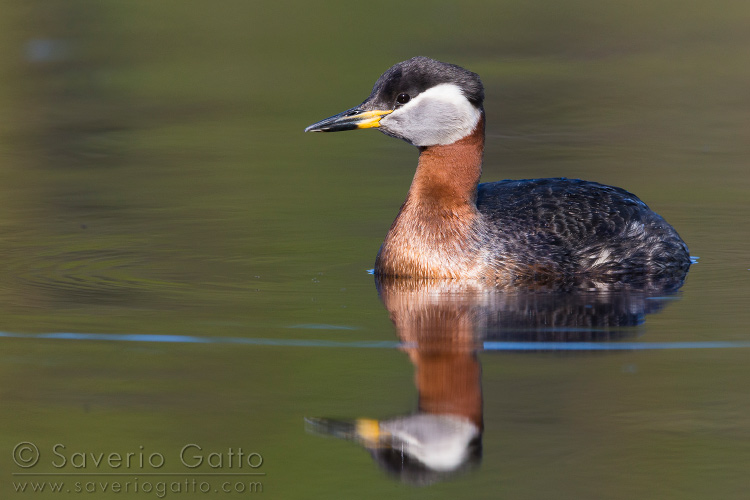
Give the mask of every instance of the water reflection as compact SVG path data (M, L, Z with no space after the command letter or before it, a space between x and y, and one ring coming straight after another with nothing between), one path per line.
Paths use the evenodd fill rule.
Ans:
M479 354L486 342L496 341L549 342L595 342L614 341L637 335L646 316L662 309L682 283L683 275L661 287L621 287L617 290L577 291L502 290L467 282L382 279L377 281L380 296L396 328L399 339L414 368L419 401L416 412L379 421L366 418L343 420L324 418L308 418L305 423L309 432L356 442L368 450L378 465L403 482L425 485L456 476L480 464L482 453L483 411Z

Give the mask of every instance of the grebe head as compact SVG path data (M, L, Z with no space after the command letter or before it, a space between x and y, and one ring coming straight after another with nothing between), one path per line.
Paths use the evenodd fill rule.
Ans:
M455 65L441 62L425 57L416 57L392 66L377 80L369 97L360 105L307 127L306 132L329 132L367 128L376 128L390 136L402 139L411 144L420 147L450 144L472 133L481 118L483 111L484 90L479 75Z

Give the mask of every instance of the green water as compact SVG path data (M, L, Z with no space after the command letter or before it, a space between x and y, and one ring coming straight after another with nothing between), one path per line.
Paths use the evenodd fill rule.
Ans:
M386 347L407 337L410 326L390 321L399 308L384 307L368 270L406 192L417 160L414 148L373 131L303 135L304 126L362 102L377 77L392 64L419 54L459 64L481 74L486 90L487 140L483 180L555 176L579 177L630 189L674 225L699 259L679 293L666 300L642 297L631 304L639 326L616 328L616 339L637 342L749 342L750 148L750 6L745 2L577 2L325 2L0 2L0 333L0 381L0 496L155 498L143 483L185 481L186 476L157 477L147 473L264 473L259 476L188 476L211 485L211 492L167 491L166 497L392 498L745 498L750 487L750 399L747 391L749 348L642 350L604 353L478 352L484 432L480 464L420 488L383 472L360 442L326 438L305 428L304 417L389 419L414 413L424 387L416 385L414 352ZM64 493L16 493L19 482L48 480L17 473L81 473L49 479L66 483ZM100 453L165 458L164 467L94 465ZM39 464L23 469L11 454L20 442L32 442L40 451ZM194 443L215 462L193 469L179 461L180 449ZM88 337L42 338L51 332L148 335L140 341ZM263 493L216 491L227 477L230 482L262 482ZM86 493L89 482L130 482L129 491ZM467 294L440 306L462 320ZM458 329L482 334L474 316ZM255 461L235 468L239 448ZM645 314L654 299L662 310ZM270 338L262 346L240 341Z

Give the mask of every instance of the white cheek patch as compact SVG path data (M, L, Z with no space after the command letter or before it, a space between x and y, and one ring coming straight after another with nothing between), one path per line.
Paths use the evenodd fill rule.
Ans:
M470 134L476 126L481 116L481 111L471 104L456 84L444 83L429 89L422 93L405 105L381 119L380 126L384 132L393 134L403 138L416 146L448 145Z

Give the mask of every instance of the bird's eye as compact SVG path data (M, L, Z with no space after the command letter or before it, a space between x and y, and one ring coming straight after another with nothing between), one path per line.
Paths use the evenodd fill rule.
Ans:
M410 99L409 95L405 93L402 93L397 96L396 101L399 104L404 104L408 103Z

